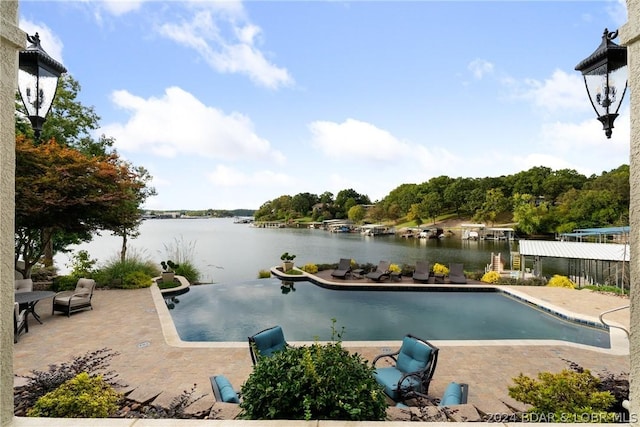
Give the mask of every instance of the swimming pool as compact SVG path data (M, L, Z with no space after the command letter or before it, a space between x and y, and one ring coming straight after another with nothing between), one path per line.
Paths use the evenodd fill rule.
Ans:
M605 348L610 348L609 331L604 327L595 327L562 319L532 305L500 292L462 290L441 292L436 291L344 290L326 289L308 281L292 282L292 287L283 286L281 280L272 278L233 284L215 284L190 287L190 291L180 296L170 312L180 338L184 341L233 342L246 341L247 337L265 328L278 324L283 326L288 341L331 340L331 319L335 319L338 330L344 327L343 341L376 341L395 340L409 333L431 340L558 340Z

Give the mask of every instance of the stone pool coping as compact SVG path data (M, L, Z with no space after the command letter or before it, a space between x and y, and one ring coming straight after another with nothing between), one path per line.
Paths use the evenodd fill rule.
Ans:
M271 274L282 280L297 281L310 281L321 286L336 288L367 289L383 287L388 290L398 286L403 289L462 290L482 290L503 293L533 305L567 320L572 320L592 326L604 326L598 318L566 310L551 303L516 290L495 285L485 284L468 284L462 285L440 284L404 283L397 284L392 282L379 283L375 282L332 281L300 270L301 275L290 275L283 273L279 267L271 267ZM604 348L558 340L430 340L434 345L441 346L567 346L614 355L629 355L629 338L620 328L626 328L622 324L615 322L607 322L616 328L610 328L610 348ZM151 288L152 297L158 314L163 335L168 345L181 348L242 348L247 346L247 342L196 342L184 341L180 338L164 299L164 295L169 291L177 292L178 288L172 288L162 292L155 283ZM397 339L393 341L345 341L344 346L371 347L393 347L397 346ZM292 341L292 345L309 345L314 342L298 341Z

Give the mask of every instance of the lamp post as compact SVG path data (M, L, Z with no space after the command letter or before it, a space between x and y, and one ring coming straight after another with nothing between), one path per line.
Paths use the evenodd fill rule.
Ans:
M19 65L18 88L29 119L32 125L36 139L39 138L42 128L55 97L58 80L61 74L67 71L63 65L49 56L40 45L40 39L38 33L33 36L27 35L27 40L30 44L27 49L19 52Z
M574 69L583 73L587 93L598 119L602 124L607 138L611 138L614 120L617 118L619 109L626 92L628 75L627 64L627 48L611 41L618 36L618 31L612 32L605 29L600 46L589 56L583 60Z

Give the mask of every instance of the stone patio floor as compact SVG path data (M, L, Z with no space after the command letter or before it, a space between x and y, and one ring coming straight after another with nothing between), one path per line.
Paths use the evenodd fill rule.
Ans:
M238 390L253 369L246 342L175 346L167 342L162 328L172 328L166 322L168 312L156 288L133 290L96 290L93 300L93 309L74 314L69 318L62 314L51 315L51 299L39 302L36 309L43 321L42 326L30 317L28 333L20 336L14 347L14 374L28 374L32 369L46 370L48 365L71 361L73 357L106 347L120 354L111 360L110 366L133 391L131 397L141 401L161 393L155 402L167 406L174 397L196 385L197 394L207 394L195 406L194 410L202 410L213 405L214 401L209 382L210 375L225 374ZM594 372L629 373L629 354L615 354L610 351L563 344L530 345L525 342L504 344L499 342L459 342L433 341L440 349L439 360L429 394L439 398L450 381L469 383L468 402L486 413L500 413L506 410L505 403L519 407L523 406L508 396L508 388L520 372L533 377L542 371L556 372L568 367L567 359ZM543 301L556 308L595 317L602 311L628 304L627 298L590 292L555 288L509 287ZM399 347L400 337L397 342L343 343L350 351L358 352L370 361L378 354ZM624 310L606 317L629 328L629 310ZM16 385L24 380L16 377Z

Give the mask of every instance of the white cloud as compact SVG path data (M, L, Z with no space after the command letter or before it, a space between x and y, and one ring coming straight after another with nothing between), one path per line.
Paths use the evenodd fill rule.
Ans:
M399 140L390 133L371 124L353 119L348 119L342 123L338 123L326 121L314 121L308 127L312 134L312 144L330 158L363 161L369 160L384 161L399 157L403 157L409 153L411 149L410 145Z
M569 74L561 70L555 70L551 76L543 81L531 79L527 79L523 82L519 83L514 80L510 80L514 90L514 96L528 100L536 107L540 110L546 113L559 113L582 112L589 110L591 108L588 100L583 78L577 73Z
M101 3L104 9L109 13L115 16L120 16L130 12L140 10L145 0L102 0Z
M52 31L48 26L42 23L37 23L22 19L19 24L19 27L29 35L33 36L38 32L41 43L41 47L45 50L48 55L57 61L64 64L62 52L64 45L60 38L55 34ZM28 46L30 42L25 45Z
M238 24L235 19L229 17L227 11L218 14L215 10L199 10L190 21L183 21L179 23L165 23L159 27L160 34L183 45L194 49L215 70L222 73L238 73L247 75L255 84L272 89L293 85L294 81L288 71L271 63L259 48L262 31L260 27L250 23ZM230 26L229 31L224 31L226 26Z
M124 90L112 92L112 101L118 107L130 112L131 116L126 123L114 123L106 126L99 131L116 139L116 147L123 151L148 151L156 155L166 157L174 157L178 155L191 155L228 160L241 160L256 159L273 161L279 164L284 163L284 156L272 148L269 142L255 134L251 119L239 113L226 114L219 110L205 105L191 94L178 87L169 87L161 98L144 99Z
M482 79L486 75L493 73L494 69L494 65L490 62L483 59L476 59L468 64L468 68L476 79Z

